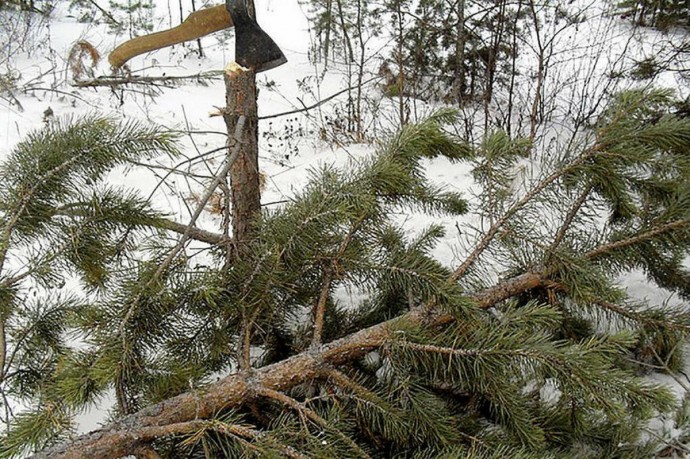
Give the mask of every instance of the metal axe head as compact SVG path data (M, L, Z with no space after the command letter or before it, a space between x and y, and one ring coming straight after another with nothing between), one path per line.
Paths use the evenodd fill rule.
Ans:
M235 58L236 62L245 67L254 69L256 73L262 72L280 66L288 61L278 46L248 13L245 0L226 0L226 7L231 17L235 27L236 41L236 49Z

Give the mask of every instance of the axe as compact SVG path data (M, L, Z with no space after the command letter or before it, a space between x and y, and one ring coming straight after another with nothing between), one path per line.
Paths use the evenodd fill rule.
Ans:
M124 43L111 52L108 59L112 67L119 68L132 58L141 54L195 39L220 30L234 26L236 30L235 61L244 67L253 69L257 73L274 68L288 61L278 46L248 13L245 0L226 0L226 4L200 10L191 14L178 26L171 29L135 38Z

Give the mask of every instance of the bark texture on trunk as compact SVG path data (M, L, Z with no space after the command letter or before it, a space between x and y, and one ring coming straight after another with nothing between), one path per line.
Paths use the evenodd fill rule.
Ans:
M231 197L233 232L233 240L241 246L243 241L247 240L253 227L252 223L260 211L260 178L258 162L258 131L257 94L254 71L236 65L227 67L224 75L226 88L226 106L223 114L229 136L233 136L239 116L244 116L246 121L240 154L230 170L231 186Z

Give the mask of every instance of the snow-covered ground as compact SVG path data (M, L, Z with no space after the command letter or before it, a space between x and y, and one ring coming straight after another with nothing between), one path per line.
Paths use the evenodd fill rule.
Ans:
M223 146L225 127L222 117L212 115L224 102L225 88L221 77L200 84L190 81L172 88L157 88L155 96L140 93L152 88L135 86L122 89L73 87L67 57L72 46L79 40L86 40L98 49L103 59L94 70L94 76L108 75L107 53L129 37L111 34L105 25L77 22L64 2L58 4L50 22L35 29L33 52L15 54L12 65L28 90L15 92L16 102L0 97L0 161L28 133L43 126L48 108L58 117L73 116L95 113L156 123L175 130L208 132L182 136L183 153L190 158ZM576 106L585 94L592 105L612 92L618 84L609 82L607 72L630 65L632 57L655 51L654 40L639 40L627 23L608 17L601 8L604 2L575 1L586 13L588 21L563 30L555 22L544 27L544 33L553 37L552 71L547 78L544 104L554 110L553 125L544 130L544 137L568 123L568 115L583 108ZM266 179L263 200L266 205L285 200L305 183L308 169L321 162L347 163L370 153L376 145L336 143L322 140L323 134L335 129L329 123L347 96L343 94L309 112L268 119L260 123L260 168ZM334 67L325 73L322 64L310 62L311 36L305 8L296 0L256 0L257 15L262 26L274 38L289 59L287 64L259 75L259 112L264 117L309 106L343 90L348 84L344 72ZM234 42L222 33L201 39L205 57L199 60L192 45L177 46L138 57L128 63L133 75L187 75L222 69L234 58ZM110 178L115 183L137 188L145 195L155 192L153 203L182 223L190 214L184 202L203 188L201 184L190 184L181 178L170 188L157 187L160 178L146 169L122 169ZM468 166L450 164L443 158L428 163L428 176L456 191L472 192L472 180ZM443 220L449 231L435 251L439 259L451 267L465 254L459 244L461 237L456 229L457 219ZM632 296L659 304L667 299L668 293L652 288L640 273L621 280ZM164 29L177 24L171 19L170 4L156 4L154 30ZM525 51L520 57L525 76L535 72L536 58L528 49L536 37L525 36ZM101 411L80 416L80 430L87 431L96 427L105 414ZM410 231L417 231L428 224L428 216L400 216ZM527 106L533 98L534 82L526 76L518 100ZM385 99L374 84L368 84L367 92L381 101L382 113L396 108L392 101ZM219 166L223 151L207 157L207 165L195 165L195 172L204 173ZM206 212L198 222L199 226L216 230L221 221L219 217ZM664 85L687 91L675 78L668 76L660 80ZM383 130L395 127L381 115L375 128ZM434 108L418 101L418 113L430 112ZM383 41L370 42L371 54L381 48ZM668 378L669 383L681 394L678 384ZM473 222L471 214L458 223ZM377 68L376 60L372 60L373 73Z

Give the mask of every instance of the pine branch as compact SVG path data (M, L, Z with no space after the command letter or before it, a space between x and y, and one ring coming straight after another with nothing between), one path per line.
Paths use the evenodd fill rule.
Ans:
M214 245L226 244L231 242L232 238L224 235L204 230L189 224L182 224L168 219L160 218L155 222L154 226L172 231L182 235L186 234L191 239Z
M684 229L690 226L690 220L686 219L682 219L667 223L659 227L640 234L635 235L622 240L616 241L603 245L584 254L583 258L589 259L598 258L620 249L626 248L637 244L643 242L651 240L659 236L665 235L674 231Z
M125 417L101 429L81 436L68 443L49 448L33 456L37 458L76 459L114 459L128 454L139 435L139 431L154 426L163 426L201 418L208 418L221 409L241 406L257 397L257 387L279 392L288 390L302 383L319 378L323 373L324 365L339 365L363 357L367 353L385 344L394 337L395 330L409 323L426 324L432 327L451 323L455 316L438 311L417 309L401 316L359 331L346 337L296 355L274 364L260 368L250 373L245 372L233 374L209 386L201 397L196 393L184 393ZM472 296L485 308L538 285L542 281L536 273L509 280L508 287L501 284Z
M225 178L239 155L241 147L246 117L241 116L238 120L233 139L235 143L232 147L232 151L225 163L212 182L207 188L198 205L196 210L189 221L176 246L169 252L167 256L160 264L155 272L147 282L145 287L152 287L168 269L189 239L195 224L215 190ZM141 292L130 301L125 314L119 326L119 334L121 338L123 351L128 349L126 328L137 308L142 297ZM116 391L121 410L125 413L129 412L128 405L125 401L122 375L117 378L121 380L116 385ZM123 371L121 366L120 374Z
M217 245L229 242L226 236L208 231L188 224L182 224L163 217L156 217L149 220L150 221L138 222L142 225L154 228L165 229L183 235L189 230L188 238L213 245ZM71 216L76 217L90 217L89 213L72 204L68 206L63 206L55 210L55 215ZM82 205L85 203L78 203Z
M452 274L450 281L454 282L460 279L478 259L489 246L502 227L526 205L532 201L536 196L549 186L573 170L595 154L598 150L597 145L587 150L566 166L554 172L536 185L524 196L520 200L514 204L494 223L490 227L465 260Z
M17 225L28 205L34 198L34 194L44 186L44 183L76 163L81 158L74 156L68 159L38 178L34 185L28 190L22 193L21 198L4 227L0 236L0 273L2 272L10 245L10 241Z
M258 395L272 399L281 403L303 415L320 427L326 431L330 431L334 433L346 444L360 457L367 459L372 459L359 445L339 430L331 425L317 413L304 405L281 392L270 389L259 387L257 391Z
M331 265L325 268L320 295L315 309L314 320L314 329L312 341L312 346L317 347L321 345L325 316L327 302L329 298L331 286L335 273L336 268L335 266L342 257L352 241L354 235L363 221L368 217L365 215L352 225L347 234L341 243L336 254L331 260Z
M594 188L592 184L589 183L572 205L565 217L552 243L546 252L551 256L555 252L563 241L568 230L571 226L575 218L586 201Z

